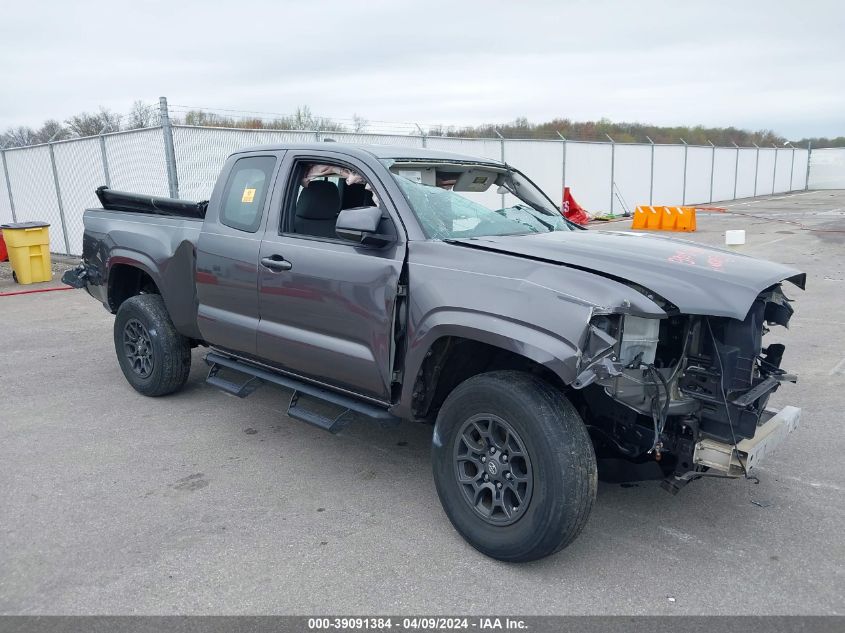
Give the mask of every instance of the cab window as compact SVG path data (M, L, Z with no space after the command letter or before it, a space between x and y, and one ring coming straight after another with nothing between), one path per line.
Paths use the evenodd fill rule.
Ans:
M238 230L254 233L260 226L265 199L268 190L276 160L270 156L258 156L239 159L234 164L224 191L220 217L221 223Z
M294 181L296 185L287 213L288 223L287 232L323 239L337 239L335 228L337 217L341 210L350 208L379 205L377 199L369 183L359 172L342 165L318 162L301 161L294 170Z

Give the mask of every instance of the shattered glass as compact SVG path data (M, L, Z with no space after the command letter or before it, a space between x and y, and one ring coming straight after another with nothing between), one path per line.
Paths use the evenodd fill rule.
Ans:
M543 213L523 204L497 209L491 209L484 205L469 199L449 189L418 183L398 175L396 180L428 237L432 239L450 239L499 235L512 235L571 230L562 216Z

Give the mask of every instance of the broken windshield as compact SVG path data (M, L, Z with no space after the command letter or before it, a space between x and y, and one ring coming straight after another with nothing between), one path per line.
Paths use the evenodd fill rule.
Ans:
M438 165L424 164L394 164L391 172L420 223L426 236L431 239L451 239L503 235L519 235L572 230L560 213L539 189L518 172L497 166L461 164Z

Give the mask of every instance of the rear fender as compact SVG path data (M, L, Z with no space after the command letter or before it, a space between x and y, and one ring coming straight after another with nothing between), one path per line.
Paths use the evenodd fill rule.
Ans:
M116 248L111 251L108 259L106 262L106 285L108 289L108 296L111 297L113 288L114 278L112 271L116 265L126 265L140 270L147 274L153 281L158 289L167 306L168 299L165 295L161 275L153 260L145 254L138 252L120 248ZM113 309L117 306L109 306Z
M167 262L168 268L176 272L168 275L157 266L153 259L142 253L117 247L111 251L106 263L108 296L112 296L112 286L113 280L112 271L116 265L126 265L139 269L151 278L164 302L170 317L178 331L189 338L201 339L196 320L197 309L194 276L192 245L186 243L181 245ZM114 306L109 307L114 310Z

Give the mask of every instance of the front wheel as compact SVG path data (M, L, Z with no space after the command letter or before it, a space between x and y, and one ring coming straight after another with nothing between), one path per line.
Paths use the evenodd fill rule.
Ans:
M114 327L114 344L119 363L125 377L135 390L147 396L160 396L175 392L183 387L188 378L191 362L191 351L190 340L178 333L169 316L161 296L154 294L145 294L132 297L123 302L117 312Z
M433 442L433 468L436 487L445 512L456 529L469 543L484 554L503 561L520 562L535 560L557 552L573 541L585 525L596 495L597 473L594 450L585 426L577 412L560 391L533 375L516 371L498 371L477 375L463 382L447 397L437 417Z

